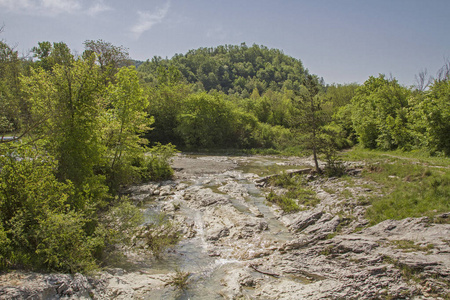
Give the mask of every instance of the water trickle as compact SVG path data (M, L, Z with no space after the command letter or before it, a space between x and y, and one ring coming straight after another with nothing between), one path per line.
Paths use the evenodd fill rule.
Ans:
M273 250L280 244L293 238L288 229L277 218L273 212L272 208L268 207L262 190L255 185L253 179L258 177L281 172L293 167L280 164L283 159L263 158L256 158L209 157L195 156L190 159L198 159L203 168L207 169L205 165L211 162L218 163L234 163L233 169L227 169L222 172L215 172L210 171L192 176L184 175L183 179L178 182L174 192L164 199L160 196L156 201L149 201L144 204L146 220L148 222L162 211L167 202L178 203L178 210L170 213L191 224L195 233L192 237L183 239L174 247L165 252L159 259L152 259L148 266L148 272L154 274L158 273L173 274L177 271L190 272L188 289L183 291L170 286L158 291L153 291L145 299L223 299L220 292L223 288L223 281L225 274L232 274L247 267L249 262L254 258L264 255L264 251ZM221 202L201 202L212 195L220 196ZM220 231L221 225L227 230L219 233L216 238L212 232ZM245 293L251 296L251 288L247 288ZM222 211L231 215L220 215ZM210 190L205 193L206 188Z

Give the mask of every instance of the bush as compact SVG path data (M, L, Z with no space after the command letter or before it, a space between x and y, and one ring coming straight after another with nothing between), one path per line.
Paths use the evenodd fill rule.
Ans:
M159 257L166 249L178 243L180 239L180 234L177 229L173 222L168 219L166 215L162 213L156 216L155 220L144 228L142 234L138 235L138 238L142 239L146 245L146 248L152 252L155 257Z
M37 247L35 253L36 264L50 270L74 273L76 272L93 270L97 265L93 256L93 251L99 241L91 237L87 237L83 229L85 222L84 218L78 213L71 212L65 213L49 214L46 219L42 219L36 232Z
M151 180L155 181L160 180L166 180L172 178L173 174L173 170L170 165L171 159L177 151L174 145L170 144L164 145L157 143L156 146L152 147L149 152L148 156L144 157L144 168L141 172L141 180Z
M68 204L73 197L82 197L75 194L75 187L69 182L59 182L53 174L56 164L52 159L28 147L19 147L14 151L8 150L2 152L6 155L0 156L0 245L0 264L1 268L20 266L49 269L53 270L74 272L91 269L95 264L92 254L93 245L84 230L87 220L83 214L74 212Z

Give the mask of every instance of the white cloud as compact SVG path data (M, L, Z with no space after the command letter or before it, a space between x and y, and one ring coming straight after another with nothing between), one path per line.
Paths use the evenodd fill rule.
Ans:
M17 10L24 10L32 9L35 5L35 3L33 1L29 0L0 0L0 6L12 11Z
M170 6L170 1L167 1L165 5L153 12L149 11L138 11L138 23L134 25L131 29L131 31L136 39L140 37L142 33L151 29L155 25L162 22L169 10Z
M93 5L86 9L82 3L82 0L0 0L0 7L13 12L21 14L40 15L54 16L65 13L66 14L87 14L91 16L94 16L100 13L112 9L105 4L103 0L95 1Z
M42 0L40 4L41 4L41 8L53 14L68 13L72 13L77 12L81 10L81 4L76 0Z
M91 16L95 16L103 12L109 11L113 9L112 8L106 4L105 4L103 0L99 0L101 1L96 1L94 5L93 5L87 10L87 14Z

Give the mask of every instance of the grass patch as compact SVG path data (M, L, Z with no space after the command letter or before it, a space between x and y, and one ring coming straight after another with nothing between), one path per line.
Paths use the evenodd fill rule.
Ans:
M335 194L336 192L336 190L332 188L326 187L323 188L323 189L326 193L331 194Z
M408 240L394 240L390 242L399 249L401 249L405 252L411 252L418 251L429 252L434 248L434 244L429 244L425 246L421 246L416 244L412 241Z
M450 158L438 157L427 157L422 153L384 152L355 149L342 154L347 159L365 160L366 165L362 173L363 177L377 183L377 185L382 186L381 191L384 196L374 197L369 200L372 206L367 209L366 216L372 225L388 219L403 219L409 217L416 217L427 216L434 220L436 215L450 211L450 162Z
M393 265L401 271L402 277L403 277L405 281L412 281L417 283L421 281L421 279L419 275L423 272L423 269L416 268L412 268L412 267L400 262L399 260L393 258L388 256L383 256L383 261L384 263L388 263Z
M289 213L295 212L300 210L300 204L306 206L314 206L320 201L315 197L315 193L309 189L305 188L304 177L297 175L291 175L284 173L280 175L272 177L269 181L269 184L273 186L285 188L286 190L283 194L278 194L272 191L267 195L266 200L270 203L274 203L278 205L284 212Z
M347 189L345 189L340 192L340 196L347 199L350 198L354 197L353 196L353 193L349 190Z

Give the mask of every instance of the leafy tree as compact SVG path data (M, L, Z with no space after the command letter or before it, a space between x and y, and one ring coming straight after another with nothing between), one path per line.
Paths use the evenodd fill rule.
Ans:
M179 124L179 120L178 115L182 113L183 107L184 99L193 93L193 87L179 81L181 80L179 71L173 67L166 69L161 67L159 70L158 85L150 88L147 91L149 99L149 105L147 109L149 115L153 116L155 121L153 125L153 129L146 134L146 137L151 141L163 143L173 143L179 145L183 144L183 140L176 129Z
M20 100L20 85L19 81L20 69L20 61L18 57L17 51L16 51L5 43L0 40L0 133L2 137L5 133L17 131L22 127L20 115L23 108L23 104Z
M244 98L248 97L256 87L261 95L270 88L275 91L280 91L286 81L290 82L289 86L291 90L299 86L308 72L300 61L283 54L280 50L272 49L254 44L251 48L243 44L239 46L229 45L219 46L215 48L202 48L191 50L185 55L178 54L171 59L163 59L159 57L155 57L139 66L139 71L145 74L148 81L153 81L156 77L157 68L162 67L175 66L189 83L202 85L206 91L217 90L231 95L237 94Z
M330 116L324 113L323 107L323 99L318 95L321 88L317 76L312 75L308 75L305 80L305 82L300 91L300 96L295 103L297 111L293 116L292 123L295 128L303 135L303 143L305 144L306 148L312 151L316 170L319 174L322 172L318 163L318 155L322 150L321 130L328 120Z
M88 40L84 42L85 47L85 51L82 55L86 58L89 58L92 54L96 54L96 60L100 67L100 72L104 75L105 79L105 85L109 81L114 80L114 76L118 71L122 67L131 65L131 59L130 61L128 50L122 46L116 46L108 42L101 40L93 41L95 40Z
M425 129L424 133L427 141L427 147L432 152L441 152L446 155L450 155L450 76L448 76L446 80L435 80L430 87L430 91L426 94L422 102L419 103L415 108L418 112L415 117L411 122L420 122Z
M53 174L54 160L43 152L37 151L30 147L22 146L13 149L2 146L0 160L0 211L0 235L4 235L0 243L8 247L0 249L0 264L4 267L13 267L17 265L75 272L94 266L94 260L92 253L95 243L91 243L84 230L86 219L67 205L74 192L71 182L59 182ZM3 263L1 263L1 256L3 256Z
M38 60L35 64L36 67L40 67L47 71L51 71L55 65L70 65L74 61L74 57L71 53L70 49L65 43L61 42L52 44L47 41L42 42L38 42L38 46L32 48L33 56Z
M181 135L186 145L191 148L213 148L222 146L227 144L227 142L231 142L232 132L232 115L229 103L225 102L223 98L218 95L212 95L204 93L198 93L190 96L185 100L183 112L178 116L179 120L179 125L176 129Z
M399 85L395 79L386 79L384 75L380 75L377 78L371 77L360 87L356 91L356 93L352 100L352 117L354 128L358 136L360 143L365 147L369 148L394 149L400 146L404 146L410 143L410 138L408 130L406 117L408 109L408 99L411 91Z
M131 165L134 158L144 155L145 149L143 146L148 142L139 136L149 130L153 119L148 116L145 110L148 105L148 100L144 95L143 91L139 84L138 76L134 66L131 67L124 67L120 69L115 77L116 84L110 83L106 91L107 102L109 107L103 115L104 119L103 132L103 140L108 150L107 157L111 157L109 165L110 171L109 178L110 186L116 188L121 185L135 181L138 175L131 172L125 177L123 176L127 168L131 170Z
M104 149L101 143L99 134L101 125L99 121L103 103L99 101L101 90L98 68L92 59L84 60L80 59L68 65L55 65L50 72L40 69L32 72L31 76L23 79L24 90L29 97L33 118L45 120L40 130L46 143L46 149L58 160L57 175L60 180L70 180L79 192L84 192L86 184L90 183L98 186L98 182L102 181L101 177L94 174L94 167L104 160ZM95 191L92 185L89 193L94 193L96 199L104 192L101 188ZM87 203L77 203L78 207L82 207Z

